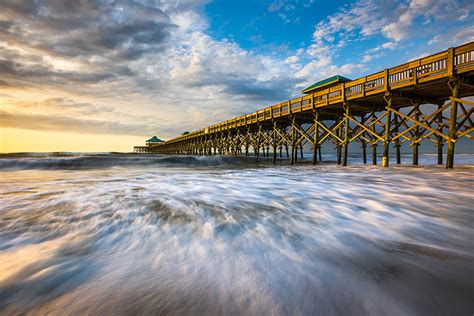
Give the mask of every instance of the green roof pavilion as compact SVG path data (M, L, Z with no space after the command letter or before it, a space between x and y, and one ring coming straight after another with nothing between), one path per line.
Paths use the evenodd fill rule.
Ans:
M301 91L303 92L301 93L308 94L315 92L315 90L318 90L324 87L325 88L338 84L351 81L351 79L338 75L325 79L320 81L319 81L308 87Z
M146 141L147 145L149 143L160 143L164 141L160 139L155 136L153 136L153 137L147 140Z

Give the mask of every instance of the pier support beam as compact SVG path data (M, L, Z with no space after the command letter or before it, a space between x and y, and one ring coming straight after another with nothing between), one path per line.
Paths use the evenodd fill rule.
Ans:
M339 139L339 140L335 140L337 141L336 149L337 153L337 163L340 165L342 162L342 144L340 140L340 139L342 139L342 124L340 124L336 132ZM341 116L340 118L339 116L339 120L342 120Z
M277 125L276 121L273 121L273 156L273 164L276 164L277 156Z
M345 114L344 133L344 144L343 142L344 149L343 166L347 166L348 155L349 131L349 105L347 104L344 105L345 110Z
M361 141L362 153L363 164L367 164L367 157L366 146L366 142L363 138Z
M401 164L401 153L400 148L401 146L399 138L396 138L394 142L395 142L394 146L396 151L396 162L397 164ZM398 135L399 128L398 121L398 117L396 114L394 115L395 135Z
M294 146L294 163L296 164L298 161L298 146L296 143Z
M258 127L257 138L256 145L253 147L257 147L253 149L256 155L256 161L258 162L259 157L260 145L260 140L261 134L260 136L261 130L261 126L260 123Z
M314 166L317 162L318 141L318 123L319 115L318 111L315 111L314 114L314 128L313 147L313 164Z
M389 153L390 137L391 115L392 99L392 95L388 94L384 97L387 103L386 112L387 110L387 115L385 125L385 132L384 136L385 140L384 145L384 150L382 160L382 167L388 167L389 165Z
M442 166L443 162L443 139L442 137L439 133L437 136L437 164ZM437 116L438 132L442 134L443 130L443 118L442 111L441 111L440 110L443 105L441 102L439 105L438 103L438 112L439 110L440 112Z
M365 132L363 132L360 137L361 141L362 157L363 164L367 164L367 152L366 147ZM361 118L361 122L366 122L366 120L365 115L362 115Z
M454 100L452 100L449 122L449 137L451 138L448 142L447 157L446 168L454 168L454 157L455 145L456 133L457 117L457 113L458 103ZM455 78L448 83L451 89L453 98L458 98L459 92L459 79Z
M292 120L291 133L291 159L290 164L292 165L294 164L295 150L295 131L294 126L293 126L295 122L295 118L293 116Z
M377 144L376 139L374 135L372 135L372 140L371 138L372 145L371 143L372 149L372 163L373 165L377 165ZM372 115L371 119L372 129L373 134L377 133L376 132L376 120L375 113L376 112L372 111Z
M413 153L413 165L418 165L419 151L419 144L418 140L420 135L420 129L418 124L417 124L414 131ZM415 112L415 114L414 112L416 122L420 122L420 108L419 110L420 105L421 104L417 103L415 105L414 103Z

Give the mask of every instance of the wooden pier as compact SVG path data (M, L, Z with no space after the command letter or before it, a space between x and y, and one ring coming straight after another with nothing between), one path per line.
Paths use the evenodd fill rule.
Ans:
M149 146L134 146L134 151L132 152L139 153L151 153L153 152L151 147Z
M367 163L368 146L372 154L372 163L376 165L378 144L382 146L382 166L389 166L389 152L392 144L396 154L396 162L400 164L400 146L407 142L413 150L413 164L418 165L418 148L422 141L432 141L438 148L438 164L443 164L443 146L447 143L446 168L453 168L456 141L463 137L472 140L474 103L463 98L474 96L474 41L464 45L453 48L354 80L343 80L338 76L320 83L303 96L290 100L189 133L149 147L150 152L172 154L209 155L223 154L228 155L250 155L272 157L274 163L285 155L293 165L298 159L298 150L302 156L304 144L311 144L314 165L321 159L321 145L328 141L335 145L338 163L347 165L349 143L356 142L360 144L363 162Z

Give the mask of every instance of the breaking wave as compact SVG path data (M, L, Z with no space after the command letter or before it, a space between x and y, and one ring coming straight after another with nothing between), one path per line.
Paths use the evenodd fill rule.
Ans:
M75 161L59 168L37 162L34 171L4 167L0 181L0 314L118 314L251 314L392 315L437 314L470 315L474 309L472 277L474 273L474 221L473 204L474 171L471 167L448 170L436 167L399 167L384 169L378 167L355 165L343 168L333 164L289 166L270 168L227 168L223 157L196 157L93 154L80 156L76 154L32 155L5 158L26 164L28 160ZM117 168L116 160L125 161L126 168ZM73 163L86 169L75 172ZM179 168L196 163L200 168ZM89 164L102 164L100 168L92 168Z
M258 164L253 156L227 156L223 155L209 156L169 155L147 154L103 153L69 153L60 152L56 153L24 153L0 154L0 170L25 170L29 169L48 170L76 170L101 169L115 167L164 167L168 168L172 167L207 168L205 167L227 168L256 167L270 165L272 162L272 158L259 157ZM472 165L474 162L474 156L470 154L457 154L455 159L456 165L461 166ZM432 154L424 154L420 156L420 165L431 165L436 164L437 156ZM361 164L361 154L349 154L349 164ZM332 154L323 154L323 165L327 163L332 164L336 163L336 157ZM411 155L407 154L402 155L402 164L411 164ZM311 154L305 154L305 159L299 158L298 162L310 163L311 158ZM289 160L283 157L282 164L288 164ZM395 157L391 156L390 160L395 162ZM379 164L381 159L379 156ZM370 158L368 162L370 165Z
M105 153L89 154L61 153L45 154L0 154L0 169L44 169L57 170L62 169L67 170L88 169L105 168L125 166L165 166L169 167L176 166L203 167L214 167L245 164L254 162L250 158L240 157L214 156L179 156L138 154L109 154Z

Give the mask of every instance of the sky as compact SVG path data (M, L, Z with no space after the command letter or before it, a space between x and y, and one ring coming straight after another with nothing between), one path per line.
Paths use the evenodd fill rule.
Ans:
M0 0L0 152L51 151L129 151L153 135L166 139L256 110L300 95L302 89L316 81L338 74L353 79L474 40L474 2L458 0L354 1L298 0L216 0L69 1L59 0L46 1L36 0L15 1Z

